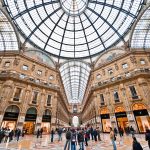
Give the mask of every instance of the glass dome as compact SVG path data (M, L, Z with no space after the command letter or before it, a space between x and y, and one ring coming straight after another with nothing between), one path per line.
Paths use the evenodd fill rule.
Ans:
M15 33L14 29L9 21L3 12L0 9L0 51L5 51L5 50L9 51L18 50L18 42L17 37Z
M142 6L144 0L85 0L21 0L4 0L4 4L6 8L12 19L22 34L25 38L25 41L29 41L31 43L35 46L43 50L48 52L53 55L62 58L84 58L91 57L109 48L121 40L124 41L124 36L128 31L135 20Z
M143 49L150 48L150 7L146 9L144 13L141 17L139 21L137 23L135 27L134 31L132 35L131 42L131 48L141 48Z

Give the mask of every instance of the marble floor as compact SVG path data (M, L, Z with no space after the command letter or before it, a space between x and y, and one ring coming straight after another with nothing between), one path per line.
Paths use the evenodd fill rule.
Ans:
M1 143L0 146L0 150L38 150L63 150L63 149L65 142L65 137L63 134L63 138L62 141L58 142L58 138L56 134L54 138L54 143L52 143L51 144L49 135L43 135L43 137L37 139L36 136L30 135L26 135L25 137L21 138L19 142L18 142L14 139L12 142L8 143ZM109 139L109 134L101 134L101 137L102 141L94 142L96 141L89 141L89 146L84 148L86 149L84 150L113 150L112 146ZM117 150L132 150L132 140L131 136L124 136L121 140L119 136L117 136L117 142L116 140L117 146ZM149 150L147 143L145 140L145 136L143 135L136 135L136 136L138 140L141 144L144 150ZM77 145L77 150L79 150L79 148Z

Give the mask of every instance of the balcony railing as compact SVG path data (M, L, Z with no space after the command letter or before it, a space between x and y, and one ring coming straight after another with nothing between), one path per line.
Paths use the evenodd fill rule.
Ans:
M144 74L149 74L150 72L150 68L136 68L138 69L131 70L129 73L125 72L116 76L115 77L104 80L101 81L92 86L92 88L95 88L104 86L108 84L112 84L112 83L126 79L133 77L137 75Z

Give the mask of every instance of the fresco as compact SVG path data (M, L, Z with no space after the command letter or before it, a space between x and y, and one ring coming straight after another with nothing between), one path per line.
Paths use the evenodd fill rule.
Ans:
M35 50L28 50L30 51L26 51L24 54L29 57L31 57L31 58L36 60L49 66L55 68L55 64L53 62L50 57L48 57L45 53Z
M125 53L125 51L120 49L121 50L117 49L115 50L111 50L101 55L97 62L96 63L95 67L101 66L100 65L105 63L109 61L111 61L117 57Z

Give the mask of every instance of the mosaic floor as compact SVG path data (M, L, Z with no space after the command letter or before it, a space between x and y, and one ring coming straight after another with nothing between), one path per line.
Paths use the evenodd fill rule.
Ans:
M65 138L63 135L63 140L60 142L58 142L58 138L55 134L54 143L51 143L50 140L50 136L46 135L43 135L43 137L38 139L34 136L26 136L20 139L19 143L15 140L9 143L4 143L0 144L0 150L37 150L63 150L65 143ZM101 134L101 137L102 141L94 142L96 141L89 141L89 146L84 148L86 149L84 150L113 150L112 146L109 139L109 134ZM116 140L117 146L117 150L132 150L132 140L131 136L126 136L121 140L119 136L117 136L117 142ZM136 135L136 136L138 140L141 144L144 150L149 150L147 143L145 140L145 136L143 135ZM79 148L77 145L77 150L79 150Z

